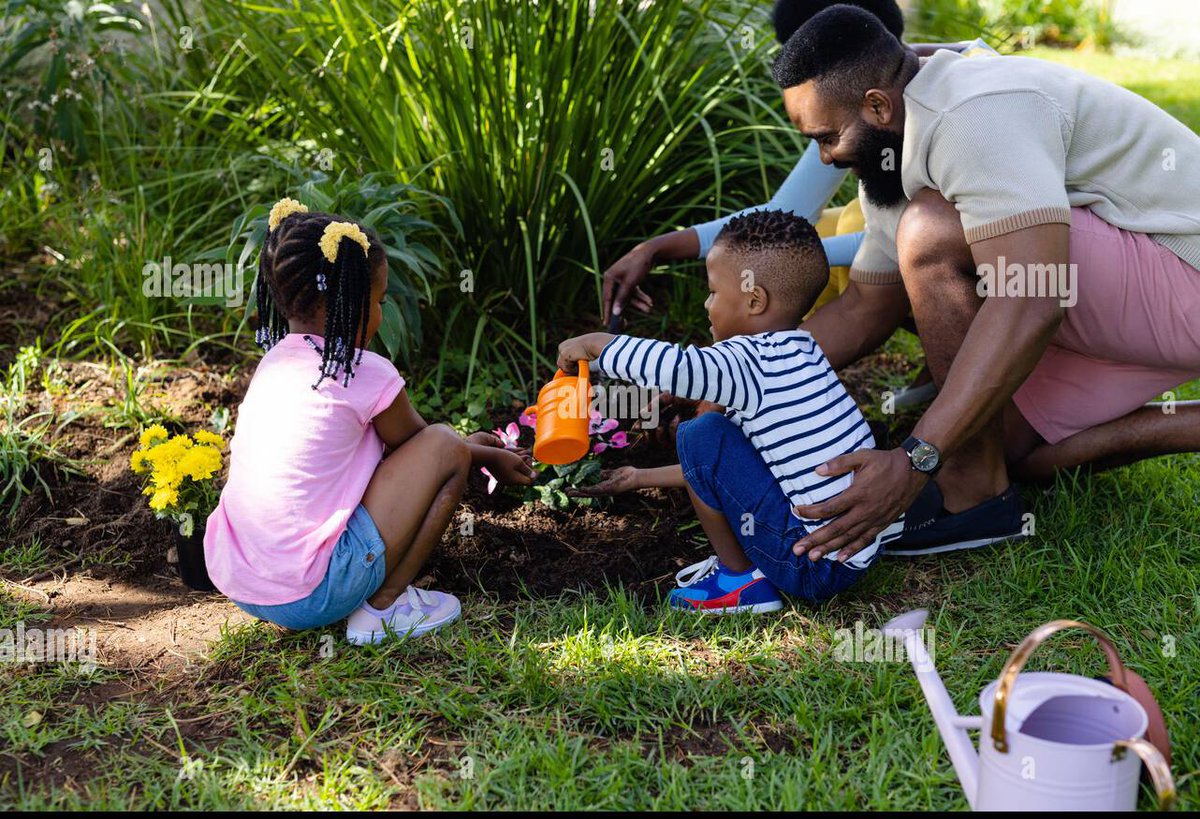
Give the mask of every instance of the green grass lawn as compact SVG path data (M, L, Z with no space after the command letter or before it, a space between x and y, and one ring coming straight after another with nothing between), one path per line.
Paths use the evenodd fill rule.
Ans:
M1029 541L972 554L881 563L864 583L822 610L797 605L778 616L696 620L672 615L619 589L497 604L482 592L464 600L464 620L434 639L353 650L338 633L285 635L265 626L240 627L223 635L206 661L187 673L138 679L139 697L110 697L110 684L125 672L101 669L88 678L61 666L13 666L0 669L0 807L8 808L370 808L413 806L444 809L960 809L966 806L911 669L905 663L840 661L832 652L837 628L877 627L908 607L930 608L938 666L961 713L977 713L979 689L997 676L1009 651L1030 630L1051 618L1080 618L1109 632L1123 657L1156 691L1174 740L1174 768L1183 808L1200 809L1200 455L1165 458L1096 476L1063 477L1053 489L1027 491L1037 531ZM1038 52L1128 84L1200 128L1200 65ZM1055 637L1029 667L1100 674L1103 655L1082 634ZM3 621L36 623L40 607L0 596Z

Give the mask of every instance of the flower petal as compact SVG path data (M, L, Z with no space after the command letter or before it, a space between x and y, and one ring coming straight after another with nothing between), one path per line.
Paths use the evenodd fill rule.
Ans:
M488 477L488 481L487 490L488 494L492 494L498 485L498 481L486 467L481 467L481 472Z
M608 442L611 447L616 448L623 448L629 445L628 444L627 433L623 430L612 435Z

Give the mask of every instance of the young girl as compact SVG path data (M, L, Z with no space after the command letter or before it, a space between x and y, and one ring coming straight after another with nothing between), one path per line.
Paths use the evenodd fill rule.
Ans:
M461 605L452 595L410 586L444 532L462 494L471 465L484 466L501 482L529 484L535 476L525 454L505 450L497 437L481 432L464 440L446 425L429 426L409 403L402 378L390 361L365 349L380 326L387 283L386 250L375 235L338 216L309 212L301 203L285 198L272 208L260 261L257 292L259 323L256 339L266 350L240 407L231 453L229 480L206 526L205 555L212 582L246 612L291 629L322 627L348 617L347 640L357 644L380 641L388 633L422 635L458 618Z

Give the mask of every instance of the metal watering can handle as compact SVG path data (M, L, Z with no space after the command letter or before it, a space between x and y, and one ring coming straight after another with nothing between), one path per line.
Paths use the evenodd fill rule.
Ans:
M1176 787L1166 759L1154 744L1145 739L1138 738L1127 740L1119 740L1114 743L1112 759L1116 761L1123 758L1127 750L1133 751L1141 760L1152 780L1158 799L1158 807L1160 811L1170 810L1177 797Z
M1110 680L1114 686L1128 693L1124 667L1113 644L1105 634L1095 627L1082 622L1064 619L1050 622L1040 626L1028 635L1014 651L1004 666L996 692L991 729L991 735L995 749L1001 753L1009 752L1005 729L1006 708L1013 687L1019 674L1034 651L1056 632L1071 628L1079 628L1091 634L1099 643L1107 658L1109 669Z

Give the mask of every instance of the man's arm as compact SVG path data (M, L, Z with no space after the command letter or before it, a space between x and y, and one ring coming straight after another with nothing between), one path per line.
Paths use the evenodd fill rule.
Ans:
M914 435L935 444L947 459L1007 403L1038 362L1065 314L1059 296L988 297L978 312L936 398L914 429ZM1069 225L1054 223L1030 227L973 244L972 253L977 268L990 264L994 270L1002 257L1009 270L1015 264L1028 271L1031 265L1069 264Z
M1058 296L1004 296L989 296L976 314L937 398L918 423L913 434L936 445L947 459L1001 410L1039 361L1065 313ZM797 514L812 518L839 517L833 522L795 544L794 551L816 559L835 551L842 562L863 548L886 525L907 509L929 478L911 469L907 455L900 448L886 452L865 449L836 458L816 470L819 475L855 474L854 484L840 495L822 503L797 509ZM1009 269L1015 263L1026 269L1032 264L1066 264L1069 259L1069 226L1050 222L972 244L974 263L996 265L1002 255Z
M865 284L852 280L844 292L823 306L801 325L801 329L811 333L834 369L839 370L854 363L883 344L900 325L910 310L903 283L883 285Z

